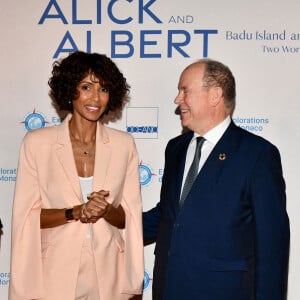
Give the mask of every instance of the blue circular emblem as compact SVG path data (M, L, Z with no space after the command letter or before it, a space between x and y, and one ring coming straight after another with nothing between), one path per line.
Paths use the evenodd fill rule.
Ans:
M32 131L32 130L45 127L45 125L46 121L44 116L41 113L33 112L31 113L30 113L25 117L24 124L26 130L28 131Z
M150 168L148 166L144 165L139 165L140 182L141 185L143 186L149 184L152 178L152 172Z
M143 289L145 290L149 287L151 280L149 273L146 271L144 271L144 282Z

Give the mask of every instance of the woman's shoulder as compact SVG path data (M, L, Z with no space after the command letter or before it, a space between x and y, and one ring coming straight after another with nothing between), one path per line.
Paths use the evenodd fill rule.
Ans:
M60 125L56 126L53 126L36 129L26 133L24 140L26 142L31 142L29 141L36 142L48 142L53 140L57 138L57 131Z
M132 140L133 138L133 137L130 133L117 129L105 126L104 125L105 130L110 138L126 140Z

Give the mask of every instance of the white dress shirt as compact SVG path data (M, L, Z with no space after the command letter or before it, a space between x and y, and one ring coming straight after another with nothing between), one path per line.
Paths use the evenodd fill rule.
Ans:
M198 172L200 171L209 156L213 149L224 133L228 127L231 121L231 119L229 115L227 118L223 120L220 124L215 127L207 132L204 136L205 140L201 149L201 157L200 159ZM196 146L196 139L199 135L200 134L194 133L194 135L189 144L186 157L185 166L182 184L181 188L181 192L189 169L192 163L194 157Z

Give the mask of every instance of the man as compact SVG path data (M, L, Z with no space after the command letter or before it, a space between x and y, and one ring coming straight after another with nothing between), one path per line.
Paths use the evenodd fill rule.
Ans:
M285 182L283 178L280 155L276 147L269 142L238 127L230 120L235 106L235 80L230 70L220 62L204 59L188 66L181 74L178 87L179 92L175 100L180 113L182 126L191 130L169 141L165 153L165 166L162 184L160 201L157 206L143 215L145 243L156 240L153 282L153 300L282 300L286 298L289 246L289 222L286 210ZM188 193L183 187L195 152L197 136L203 137L200 162L196 169L200 170Z

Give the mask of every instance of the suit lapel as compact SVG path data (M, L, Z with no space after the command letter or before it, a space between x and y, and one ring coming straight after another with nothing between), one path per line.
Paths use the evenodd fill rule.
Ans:
M193 136L193 132L187 132L189 133L183 135L181 141L179 141L176 148L174 148L174 158L173 162L176 167L174 174L175 178L174 197L175 202L174 202L176 210L180 209L179 208L179 202L181 191L181 187L182 185L185 163L187 151L189 144Z
M81 189L78 177L75 163L74 159L73 152L69 136L69 128L68 124L71 117L70 113L65 119L61 125L57 127L57 144L54 145L56 154L69 181L69 182L80 201L82 201Z
M97 126L96 141L96 151L95 156L94 179L94 183L93 187L95 191L98 191L102 189L105 185L105 181L109 166L111 157L111 149L109 137L106 129L99 121Z
M238 146L239 136L237 128L235 124L231 121L230 125L226 130L221 138L215 146L204 165L199 173L195 183L197 184L201 182L209 183L209 182L214 184L218 181L223 169L231 160L234 156L236 152Z
M55 144L55 151L64 171L69 182L78 198L82 201L81 189L74 159L73 152L69 136L69 128L68 124L70 119L72 115L70 113L64 121L58 128L57 144ZM98 121L97 127L96 138L96 147L94 172L93 189L96 191L102 190L105 183L106 176L111 157L111 148L109 144L109 138L106 130L104 126Z

